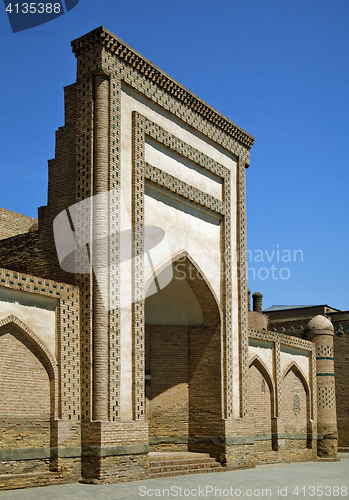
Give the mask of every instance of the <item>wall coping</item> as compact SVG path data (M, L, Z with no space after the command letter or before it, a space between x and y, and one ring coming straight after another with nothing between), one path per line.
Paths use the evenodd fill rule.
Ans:
M167 92L181 101L194 111L232 137L245 147L250 149L254 142L254 137L249 134L183 86L115 35L104 27L102 26L76 39L71 42L72 50L76 57L84 54L90 50L100 47L115 55L133 67L140 73Z

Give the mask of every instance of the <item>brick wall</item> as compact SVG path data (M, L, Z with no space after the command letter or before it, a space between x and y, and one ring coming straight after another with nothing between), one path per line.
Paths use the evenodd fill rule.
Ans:
M222 393L222 334L219 311L214 297L205 280L196 273L189 272L193 265L189 258L181 259L181 270L186 273L186 280L198 300L203 314L204 324L196 326L146 326L145 358L146 390L147 418L149 423L149 435L151 442L159 444L161 437L167 437L172 447L192 450L210 452L216 457L221 452L211 444L224 435Z
M221 436L222 431L222 400L221 393L222 389L221 370L221 330L220 326L209 324L205 316L205 326L190 327L189 332L189 389L190 415L189 436L194 437L198 436L207 437ZM193 446L190 448L194 451Z
M37 228L37 219L30 217L1 208L0 209L0 240L4 239L9 238L16 235L21 234L28 232L32 228Z
M260 331L264 329L267 330L268 328L268 320L267 316L258 312L254 311L248 311L248 327L251 329L256 330L260 330Z
M328 316L332 321L334 328L334 338L333 336L334 350L335 384L338 433L338 447L349 447L349 389L348 385L349 363L349 322L347 316L347 312L339 312ZM312 317L304 318L300 319L289 319L285 318L283 322L279 320L271 325L272 327L285 334L305 338L305 328Z
M332 315L334 316L332 321L334 328L334 366L335 378L336 400L338 435L338 446L349 448L349 386L348 382L349 368L349 322L347 313Z
M336 390L337 423L338 429L338 447L349 447L349 389L348 385L349 365L349 336L347 333L340 335L335 334L334 339L335 380Z
M220 436L222 432L221 373L220 353L221 349L220 327L213 329L208 326L187 327L173 326L146 326L146 376L149 377L146 383L146 413L149 426L149 437L154 449L168 449L185 450L189 447L192 451L201 449L200 438L206 438L210 439L214 436ZM203 447L207 452L207 444ZM195 443L190 439L195 437Z
M0 240L0 266L11 270L28 274L40 275L39 271L42 266L38 247L38 231L32 231L27 233Z
M0 451L5 452L10 449L12 454L17 450L22 453L25 448L50 448L50 382L43 358L35 347L18 328L8 324L0 329ZM48 463L33 463L29 467L28 463L17 463L14 467L10 468L3 455L0 468L0 473L16 473L36 470L38 465L40 471L44 470Z
M54 238L53 229L53 221L58 214L76 202L77 180L79 187L86 182L76 175L81 172L76 166L76 85L72 84L64 88L65 104L65 125L59 128L56 134L56 139L55 158L49 161L48 166L48 202L47 206L39 207L38 213L39 217L39 247L42 257L42 265L39 274L44 277L73 284L75 283L75 278L74 274L63 271L59 264Z
M255 362L250 366L249 375L249 406L250 416L253 421L254 427L254 434L258 436L258 439L255 443L255 448L259 451L264 451L272 449L272 436L271 438L272 428L273 406L274 404L273 391L267 378L263 373L263 370L259 364Z
M308 406L308 398L303 384L296 370L290 369L282 381L281 401L280 424L280 433L290 434L293 440L285 439L285 446L288 448L298 447L305 448L307 443L306 434L307 434ZM304 435L297 438L298 433Z
M8 290L10 296L13 290L27 296L28 303L43 305L39 296L57 299L56 320L56 340L55 359L35 325L32 331L25 322L18 318L12 308L8 315L3 307L0 323L0 474L5 474L0 483L0 489L15 487L23 487L31 483L37 485L50 481L55 482L68 482L78 479L80 471L81 444L80 433L80 374L79 363L80 359L79 326L79 290L72 286L5 269L0 268L0 286ZM57 361L60 367L58 372Z
M182 444L181 449L187 450L189 418L189 377L188 354L188 327L146 326L146 341L149 345L148 358L146 362L147 373L151 378L146 392L147 404L146 412L149 425L149 437L151 443L158 444L161 437L166 442ZM166 446L171 448L171 443Z
M250 430L254 443L255 463L271 463L281 461L314 460L316 456L317 395L316 386L316 352L315 345L308 341L270 331L256 331L250 330L250 348L251 364L249 378L250 417L254 428ZM300 363L300 368L291 361L292 357L282 369L284 359L283 354L289 350L285 347L300 349L299 353L308 351L310 356L296 361ZM266 349L262 350L263 342L273 342L272 356L267 356ZM271 433L271 442L263 441L263 436L268 428ZM265 400L265 395L270 399L270 407ZM309 372L309 388L306 378Z
M49 417L50 413L50 381L46 370L44 361L35 347L23 334L18 328L11 325L6 325L0 329L0 376L1 384L0 415L4 416L25 417L23 416L44 417Z

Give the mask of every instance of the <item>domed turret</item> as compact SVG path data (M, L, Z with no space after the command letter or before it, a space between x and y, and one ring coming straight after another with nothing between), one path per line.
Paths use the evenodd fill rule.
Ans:
M333 335L333 333L334 329L332 324L325 316L321 315L316 316L310 320L306 328L306 333L310 332L315 331L319 332L322 331L326 332L326 334L330 334L331 331Z

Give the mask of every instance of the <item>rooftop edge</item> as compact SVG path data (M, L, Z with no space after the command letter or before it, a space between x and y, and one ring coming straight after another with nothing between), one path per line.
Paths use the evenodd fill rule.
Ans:
M254 142L254 137L247 133L233 122L228 119L190 91L184 87L147 59L103 26L102 26L76 39L71 42L72 50L76 57L98 46L102 46L136 68L149 79L157 84L167 92L186 104L190 108L199 114L249 149L251 148Z

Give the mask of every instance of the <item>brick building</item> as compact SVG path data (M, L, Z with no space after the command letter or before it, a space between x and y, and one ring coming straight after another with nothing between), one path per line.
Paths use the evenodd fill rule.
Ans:
M314 305L312 306L273 306L263 311L268 318L269 324L269 329L289 335L296 336L300 338L304 338L305 328L310 319L319 314L328 318L332 323L334 327L334 364L336 383L336 398L338 429L338 447L345 449L349 448L349 394L347 377L349 366L349 311L343 311L324 305Z
M77 81L65 89L65 124L57 131L55 159L49 161L48 203L38 211L38 227L22 234L3 234L0 247L0 346L2 397L0 408L0 473L3 488L75 480L112 482L149 477L160 470L157 452L175 453L193 467L222 467L229 469L277 461L314 460L317 454L333 458L336 454L335 411L325 412L317 392L316 343L321 334L331 346L331 325L317 321L308 328L312 341L265 330L261 311L256 310L248 325L247 272L246 249L245 172L254 138L187 90L103 27L71 42L77 61ZM316 429L331 423L331 436ZM335 392L326 379L322 391ZM15 354L20 351L22 363Z

